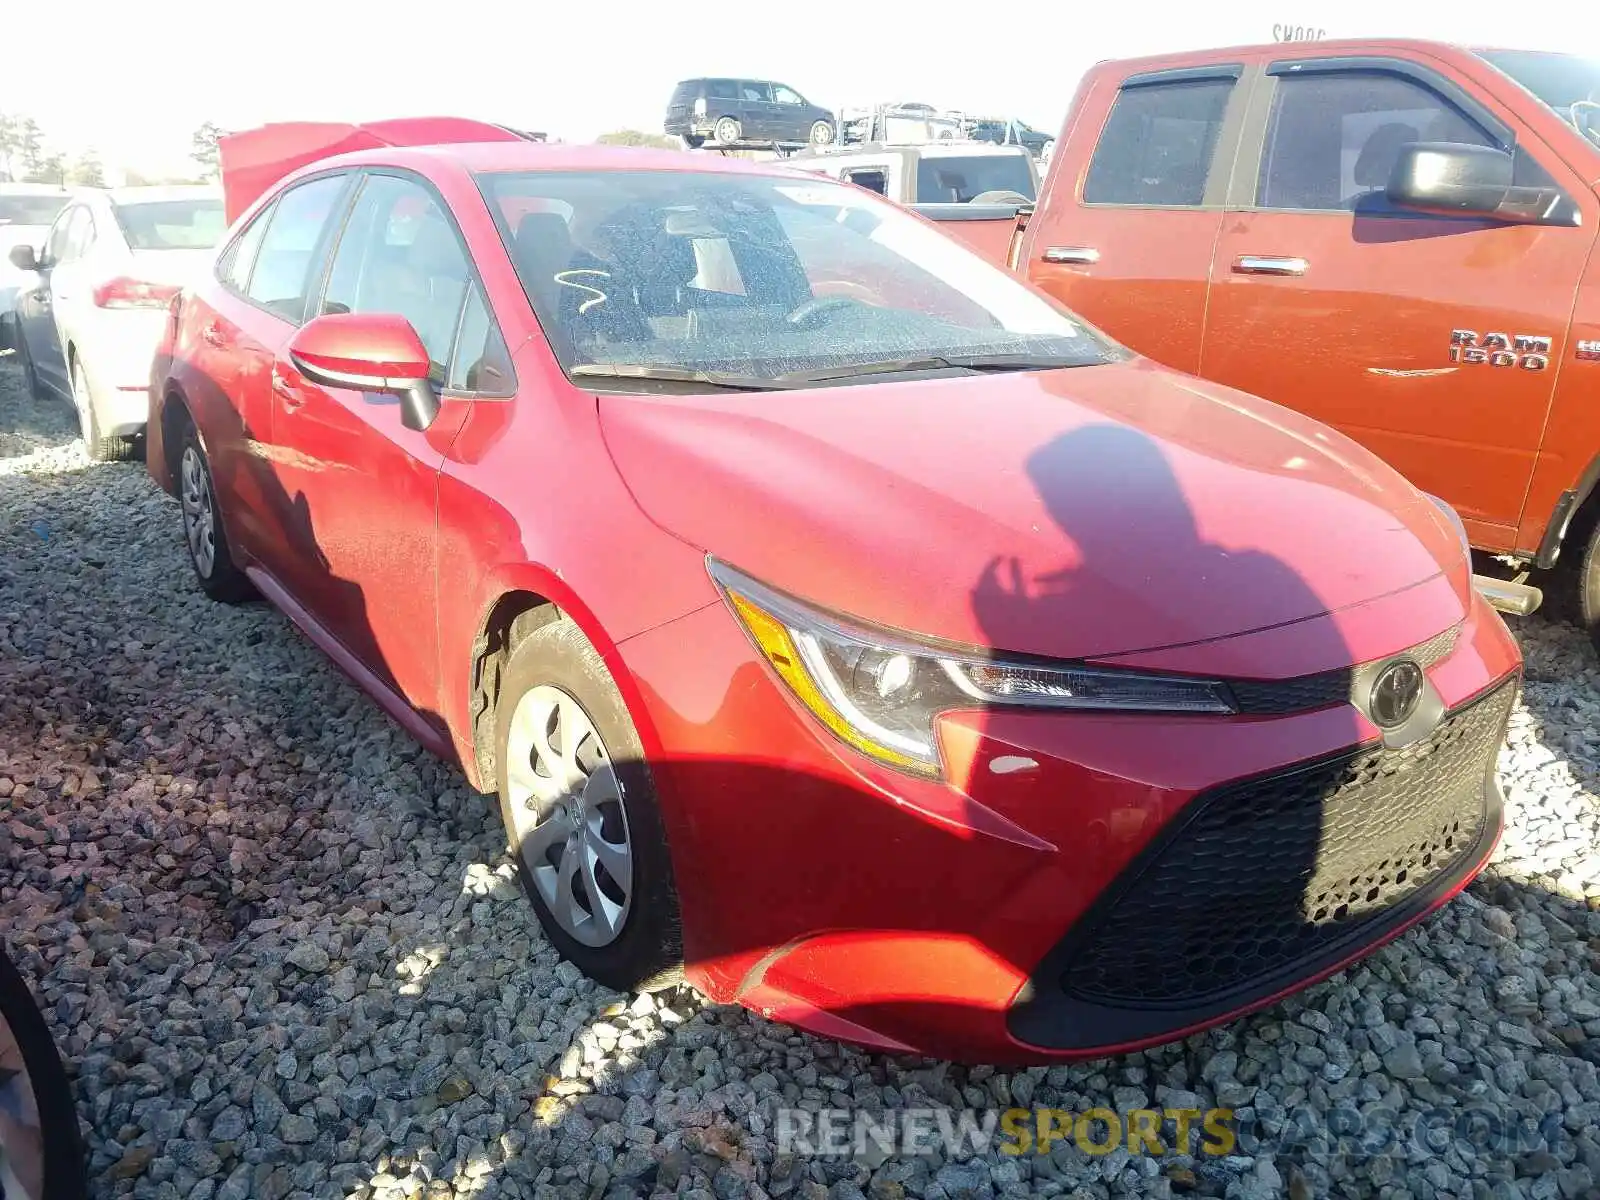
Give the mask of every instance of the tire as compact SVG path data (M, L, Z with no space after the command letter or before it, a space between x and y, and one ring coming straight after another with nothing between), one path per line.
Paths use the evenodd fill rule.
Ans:
M713 134L714 138L718 145L726 147L735 145L740 141L742 132L740 124L736 119L729 117L721 117L715 124Z
M118 436L100 436L92 393L86 373L76 353L69 355L69 366L73 403L78 415L81 434L90 460L96 462L124 462L133 460L137 455L134 439Z
M236 604L255 598L255 588L232 559L221 517L209 464L193 422L186 420L183 425L176 476L186 549L199 586L209 598L223 603Z
M811 146L826 146L833 142L835 135L834 127L830 122L823 120L818 120L811 127L808 140Z
M4 1124L0 1124L0 1172L9 1171L26 1187L35 1171L42 1169L40 1200L82 1200L87 1194L87 1162L68 1076L46 1023L24 980L4 951L0 949L0 1089L27 1087L38 1120L38 1158L23 1164L21 1139L33 1130L18 1126L16 1143L7 1138ZM26 1074L6 1077L18 1056ZM10 1114L12 1107L0 1096L0 1114ZM4 1173L0 1173L0 1191L6 1191ZM10 1053L12 1041L20 1055ZM0 1123L10 1118L0 1115Z
M509 849L541 925L557 951L589 977L618 992L653 991L672 986L682 979L682 939L672 864L651 775L624 700L596 650L569 618L562 617L531 632L514 648L504 674L496 710L496 781ZM584 780L577 792L534 764L553 763ZM616 864L618 846L626 848L626 886L604 868ZM587 871L562 890L561 879L572 880L581 862ZM602 893L600 905L587 895L591 882ZM578 806L582 819L572 822L568 805ZM558 869L576 854L571 874ZM578 730L569 750L563 733ZM603 841L605 859L594 853Z
M683 145L689 149L697 149L702 147L706 141L704 135L691 134L687 134L682 137Z

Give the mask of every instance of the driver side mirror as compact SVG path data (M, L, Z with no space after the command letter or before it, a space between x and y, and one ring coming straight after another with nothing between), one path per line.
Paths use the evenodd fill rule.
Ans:
M307 379L318 385L398 396L404 427L419 432L430 427L439 410L439 399L429 379L431 360L412 324L397 314L337 313L317 317L300 328L288 344L288 355L295 368Z
M26 244L19 244L12 247L8 254L9 261L20 270L31 272L38 272L43 268L34 246Z
M1404 209L1440 215L1476 215L1514 224L1537 224L1550 220L1566 195L1557 187L1514 187L1514 157L1501 150L1462 143L1442 142L1417 142L1402 147L1385 193L1390 203Z

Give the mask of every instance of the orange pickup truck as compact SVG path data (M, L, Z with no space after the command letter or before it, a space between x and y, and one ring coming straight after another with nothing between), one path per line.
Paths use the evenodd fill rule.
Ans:
M1009 244L989 242L1018 271L1125 344L1165 364L1266 397L1332 424L1456 507L1476 548L1504 557L1523 571L1576 565L1564 595L1600 642L1600 256L1600 64L1554 53L1470 49L1421 41L1365 40L1245 47L1098 64L1081 81L1036 206L1022 209Z

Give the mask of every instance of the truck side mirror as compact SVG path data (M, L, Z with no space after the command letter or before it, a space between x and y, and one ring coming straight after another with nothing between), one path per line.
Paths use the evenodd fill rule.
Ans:
M1513 186L1514 162L1512 155L1501 150L1462 143L1440 142L1417 142L1402 147L1385 193L1390 203L1400 208L1442 215L1477 215L1508 223L1535 224L1549 220L1565 197L1559 188Z

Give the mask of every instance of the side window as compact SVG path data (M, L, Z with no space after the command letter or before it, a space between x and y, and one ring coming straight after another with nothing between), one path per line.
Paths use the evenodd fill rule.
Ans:
M776 103L799 106L806 103L798 94L788 87L781 85L773 85L772 96Z
M259 245L246 293L251 300L297 325L303 320L326 229L347 184L347 175L325 176L294 186L276 200Z
M436 387L446 382L450 353L472 276L467 258L453 225L431 194L417 182L395 176L373 175L365 181L335 252L321 306L323 314L345 312L396 313L409 319L429 353Z
M79 260L85 256L94 244L96 231L93 215L86 206L76 210L68 233L65 257L65 261Z
M759 102L763 103L772 101L772 90L768 84L757 81L743 81L740 86L742 100L746 102Z
M48 236L46 244L46 258L49 264L54 265L64 260L71 225L79 209L77 206L70 206L62 211L57 218Z
M270 204L257 214L226 250L219 262L218 276L227 287L239 294L246 294L251 272L271 216L272 208Z
M1382 208L1385 189L1404 145L1421 141L1448 141L1490 147L1496 144L1487 132L1449 101L1415 81L1383 72L1344 71L1279 77L1258 184L1257 206L1277 209L1340 210Z
M716 99L730 100L737 99L739 95L738 87L733 80L720 79L709 81L706 87L706 91L709 96Z
M1145 85L1122 89L1114 102L1091 161L1083 192L1085 204L1143 205L1189 207L1201 205L1234 80L1222 78Z
M451 360L447 384L449 390L503 394L512 390L513 376L509 354L500 331L489 310L480 288L474 285L469 294Z
M887 195L887 171L881 167L848 169L842 174L845 180L882 195Z

